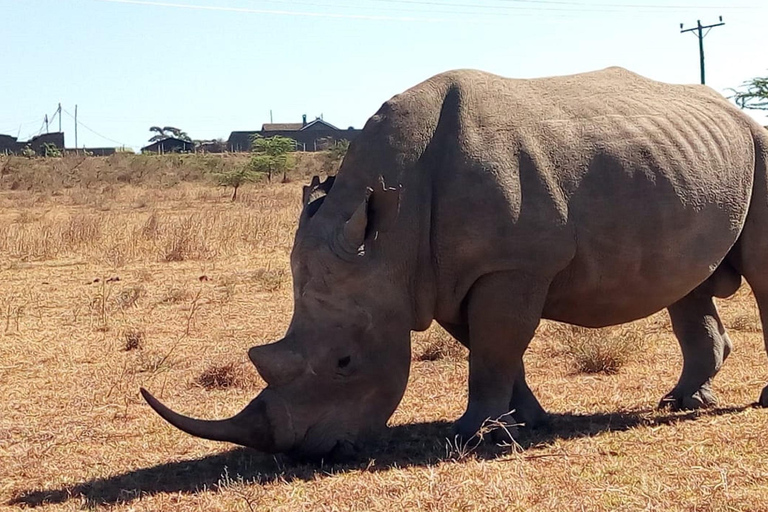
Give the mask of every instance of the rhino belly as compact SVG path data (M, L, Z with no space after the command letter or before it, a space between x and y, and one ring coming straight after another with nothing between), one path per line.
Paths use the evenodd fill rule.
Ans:
M599 200L594 200L588 217L581 217L576 228L576 251L573 260L553 280L544 313L545 318L591 327L598 327L623 323L648 316L674 303L707 279L724 259L738 238L747 212L749 201L746 193L736 190L731 192L733 200L728 205L718 201L687 203L676 198L661 197L642 206L627 197L601 212Z

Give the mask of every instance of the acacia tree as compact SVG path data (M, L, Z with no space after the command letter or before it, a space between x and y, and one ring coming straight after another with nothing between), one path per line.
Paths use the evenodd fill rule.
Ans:
M740 107L744 109L761 110L768 110L768 77L757 77L743 83L740 90L732 90L735 94L731 97L736 103Z
M148 131L155 133L149 140L149 142L156 142L171 137L190 142L192 142L192 140L186 132L171 126L162 127L156 126L151 126Z
M252 169L251 166L246 164L247 165L240 165L231 170L223 172L213 173L213 176L219 186L229 187L233 187L233 194L231 200L234 201L237 199L237 194L239 187L246 183L255 181L259 178L259 173Z
M280 136L276 136L265 138L257 134L251 140L252 144L250 166L251 170L267 174L268 181L271 182L273 174L277 172L283 172L283 182L287 181L287 172L293 163L289 153L295 150L296 146L296 142L290 138Z

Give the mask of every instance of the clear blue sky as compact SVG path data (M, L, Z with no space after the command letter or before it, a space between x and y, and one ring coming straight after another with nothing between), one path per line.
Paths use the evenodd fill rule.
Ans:
M0 0L0 132L24 138L38 133L44 114L52 115L59 101L70 114L78 104L80 122L101 135L79 128L79 146L113 146L118 143L137 148L147 143L149 125L178 126L196 139L227 138L231 130L258 130L273 110L274 122L298 122L305 112L311 120L317 115L340 127L360 127L386 99L436 73L453 68L477 68L512 77L532 77L571 73L618 65L659 80L693 84L699 81L698 41L693 34L681 34L679 24L714 23L721 14L727 25L712 30L705 40L708 84L722 93L755 76L768 75L768 2L761 0L300 0ZM68 146L74 146L73 120L65 113L62 120ZM765 115L753 114L767 125Z

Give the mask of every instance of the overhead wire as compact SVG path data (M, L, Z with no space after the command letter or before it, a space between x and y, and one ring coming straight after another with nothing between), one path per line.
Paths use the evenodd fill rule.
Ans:
M421 6L426 9L387 8L363 5L358 2L353 6L302 0L289 2L294 5L306 5L327 8L350 8L368 10L388 10L398 12L412 12L424 14L447 14L457 16L470 15L493 16L482 20L461 18L465 22L486 22L500 16L517 16L534 13L547 13L548 18L557 15L552 13L573 14L584 12L625 12L629 10L636 12L671 12L690 9L715 9L715 6L692 5L676 4L672 5L654 4L626 4L602 2L598 3L584 3L565 0L494 0L505 4L478 4L447 2L442 2L435 0L368 0L379 4ZM195 10L279 15L301 17L311 17L387 21L428 22L455 22L457 18L417 17L380 14L372 14L307 11L198 4L192 4L178 1L172 2L161 0L94 0L102 2ZM725 9L761 9L765 6L749 5L719 7ZM484 12L448 10L444 9L463 8L479 9ZM262 0L273 3L286 3L285 0ZM436 11L434 7L442 7L441 11ZM524 5L508 5L512 3Z
M431 12L436 12L430 7L437 6L445 8L450 7L469 8L487 10L520 11L520 10L564 12L603 12L607 8L613 11L641 10L648 11L669 11L699 9L710 9L714 10L731 9L748 10L761 9L765 7L756 5L732 6L710 6L674 4L676 5L648 4L590 3L553 0L491 0L502 4L486 4L447 2L443 2L436 0L368 0L368 2L380 4L391 4L429 7ZM249 0L253 1L264 1L274 3L285 3L311 5L327 7L351 7L351 5L327 4L312 2L297 2L293 0ZM365 9L369 8L357 1L353 7ZM399 8L392 8L388 10L402 10ZM523 4L522 6L508 4Z
M65 109L62 108L62 111L68 115L71 118L76 121L77 125L82 127L101 138L108 141L118 144L122 146L131 146L129 145L111 138L104 135L94 130L80 121L79 119L75 119L75 117Z

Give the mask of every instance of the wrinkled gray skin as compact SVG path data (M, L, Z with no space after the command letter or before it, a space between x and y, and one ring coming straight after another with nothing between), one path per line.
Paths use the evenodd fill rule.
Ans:
M405 392L410 360L410 330L425 330L435 319L470 349L469 406L456 425L459 434L470 438L486 418L514 419L535 426L547 417L525 382L522 357L542 317L593 328L629 322L667 308L685 360L680 380L661 403L676 408L693 408L714 403L710 383L732 348L712 300L734 294L744 276L754 290L764 326L768 318L768 139L765 130L707 87L659 84L617 67L586 74L531 80L512 80L477 71L461 70L438 75L385 103L352 145L335 180L305 187L304 205L291 257L296 306L284 340L250 349L249 356L269 386L236 417L221 421L199 421L173 413L142 390L147 401L168 421L193 435L237 443L265 451L314 456L347 451L353 445L384 426ZM766 387L759 402L768 406Z

